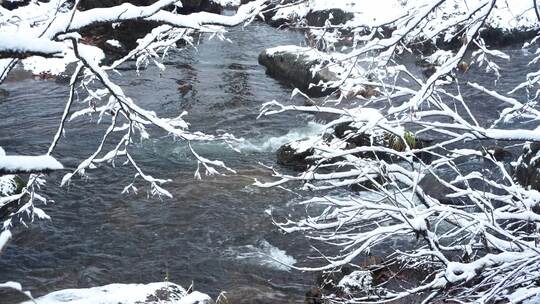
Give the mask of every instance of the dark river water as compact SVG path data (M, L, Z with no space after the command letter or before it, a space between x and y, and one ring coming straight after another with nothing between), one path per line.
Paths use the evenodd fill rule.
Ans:
M220 143L197 144L194 149L206 158L223 160L226 164L238 171L238 175L193 178L196 162L184 143L172 141L158 133L154 139L142 142L136 153L137 159L146 171L158 177L173 179L164 187L174 195L173 199L161 200L147 196L145 185L141 185L139 194L121 195L122 188L130 183L134 172L129 168L107 166L90 171L87 179L75 178L69 186L58 188L62 174L51 174L43 191L55 202L43 207L53 220L41 220L31 224L29 229L18 227L13 240L0 259L0 282L11 280L17 281L38 296L57 289L97 286L112 283L141 283L168 280L187 287L193 282L195 289L215 296L225 290L231 303L303 303L304 293L314 282L315 274L290 270L273 260L305 263L309 256L317 255L301 235L283 235L273 224L268 212L285 215L290 211L289 204L300 199L299 195L277 189L260 189L252 186L254 179L268 179L271 173L260 164L275 166L275 151L281 144L316 132L321 128L310 116L287 114L256 120L261 104L274 99L284 102L290 98L290 88L266 75L264 68L258 65L257 56L265 48L287 44L298 44L304 41L303 34L274 29L264 24L255 23L245 29L235 28L227 35L233 43L203 39L200 45L172 54L166 61L167 69L163 72L151 67L138 75L129 68L117 80L139 105L171 117L187 110L191 129L212 134L228 132L246 140L238 145L239 153ZM0 86L10 94L0 98L0 145L10 154L44 154L54 134L68 93L66 84L61 82L23 78L9 81ZM55 155L65 165L73 168L96 147L104 127L89 119L77 119L69 123ZM515 62L501 66L512 73L498 82L509 90L523 79L523 69L529 56L515 49ZM477 99L473 110L487 120L495 114L499 103L471 91L466 95ZM178 91L187 82L193 86L187 93ZM485 81L479 73L475 81Z

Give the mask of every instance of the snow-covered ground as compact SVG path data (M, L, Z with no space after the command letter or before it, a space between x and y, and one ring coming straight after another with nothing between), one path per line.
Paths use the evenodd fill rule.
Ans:
M160 303L177 304L204 304L213 303L212 299L207 295L196 291L189 293L183 288L176 284L168 282L156 282L158 283L140 284L112 284L104 286L82 289L69 289L57 291L36 299L21 304L123 304L156 304Z
M423 3L428 4L434 0L409 1L401 0L345 0L341 1L329 0L309 0L296 5L287 5L277 10L273 19L286 19L303 18L311 11L321 11L331 9L339 9L353 14L354 18L346 23L349 27L372 27L384 24L391 24L395 20L408 14L413 6L417 8L421 7ZM0 7L0 37L24 33L30 36L39 37L43 27L34 25L39 21L48 19L57 12L60 2L51 0L48 4L35 2L12 11L7 10ZM488 26L505 30L527 30L537 28L538 24L532 1L516 0L508 0L504 1L498 1L497 6L489 18ZM69 43L40 43L33 45L37 50L55 54L64 53L61 59L53 58L47 59L36 56L22 60L23 68L35 74L46 74L57 75L63 72L67 64L76 60ZM483 0L447 0L437 12L442 17L452 15L463 15ZM234 7L240 5L240 0L213 0L213 2L225 7ZM0 44L0 49L21 42L10 39L0 39L0 41L9 41L10 45ZM101 58L103 54L98 48L94 48L97 56ZM21 51L28 48L27 42ZM9 20L20 20L14 23Z
M380 0L376 1L366 0L345 0L341 1L329 0L309 0L297 5L287 6L279 9L273 19L277 20L280 19L303 18L311 11L322 11L332 9L337 9L355 14L353 20L349 21L348 25L352 27L363 26L372 27L390 23L399 18L406 15L410 12L412 7L419 7L435 2L431 0ZM516 0L507 0L505 1L498 1L488 23L489 26L505 30L521 29L522 30L538 28L538 21L534 10L532 1ZM460 14L458 15L463 15L483 1L481 0L449 0L441 5L437 13L443 16Z

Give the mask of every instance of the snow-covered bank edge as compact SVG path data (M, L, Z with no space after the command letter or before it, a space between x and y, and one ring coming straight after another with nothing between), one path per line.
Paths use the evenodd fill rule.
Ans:
M176 284L168 282L157 282L146 284L113 284L97 287L78 289L68 289L57 291L41 297L21 303L22 304L59 304L63 303L76 304L155 304L159 303L180 304L207 304L215 302L207 295L197 291L189 292L182 287Z
M403 21L409 20L409 16L417 14L423 9L434 5L433 1L426 0L416 1L389 0L373 1L361 1L345 0L341 1L323 0L311 0L289 5L283 5L279 8L268 18L267 22L275 26L282 26L286 25L307 30L314 40L321 38L329 45L341 46L355 44L354 40L361 40L370 35L377 29L378 35L384 36L404 26ZM524 42L534 38L540 28L540 24L532 1L509 0L507 1L498 1L486 22L481 34L487 45L501 47ZM443 20L437 25L427 23L422 31L416 33L420 42L418 48L429 50L432 46L442 47L448 49L456 49L460 47L462 42L459 38L463 28L452 25L455 20L466 20L469 13L477 7L482 7L482 0L462 1L456 1L448 0L439 5L431 12L434 20ZM446 32L444 36L439 35L436 30L437 26L447 26L452 29Z
M425 0L417 1L387 0L371 1L363 1L345 0L341 1L329 0L309 0L293 5L284 6L278 9L272 17L274 21L282 20L291 21L309 18L310 13L329 11L341 11L350 15L344 19L348 28L360 27L377 27L386 24L391 24L396 20L410 12L412 7L426 6L434 2ZM496 4L486 26L506 31L517 30L525 31L539 28L538 20L532 1L512 0L507 0ZM436 14L443 19L457 15L463 15L470 9L479 4L482 0L474 0L470 1L447 1L440 6ZM333 24L341 20L336 20L337 16L333 14L329 21Z

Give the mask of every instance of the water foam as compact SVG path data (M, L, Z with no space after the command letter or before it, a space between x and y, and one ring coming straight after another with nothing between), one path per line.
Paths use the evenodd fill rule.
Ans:
M243 260L249 263L266 266L272 268L286 271L290 270L290 266L294 265L297 261L295 258L287 254L287 252L274 246L264 239L259 241L257 245L247 245L234 248L229 251L236 259Z
M236 147L242 152L273 152L283 145L297 140L313 137L323 132L325 129L324 125L314 122L308 122L308 124L302 127L290 130L289 132L281 136L273 137L269 137L247 140L241 143Z

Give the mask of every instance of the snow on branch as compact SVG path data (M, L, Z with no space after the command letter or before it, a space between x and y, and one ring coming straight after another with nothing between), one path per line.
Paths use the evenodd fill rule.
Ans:
M0 174L14 174L31 173L51 171L64 169L63 165L53 157L49 155L32 156L14 155L7 155L0 149L0 170Z
M502 60L514 60L505 50L493 50L483 33L502 19L518 25L521 17L510 13L518 11L532 15L533 1L475 0L462 5L460 1L441 0L437 1L396 1L396 6L411 13L392 12L388 22L367 22L361 13L344 10L354 19L344 23L307 27L325 63L312 66L312 73L338 65L356 73L340 73L331 81L310 84L319 87L338 85L337 90L323 101L304 96L313 106L300 106L274 101L266 103L261 107L260 118L292 111L321 115L328 120L318 135L286 145L293 155L305 161L305 169L296 174L275 173L274 180L255 183L261 187L297 188L309 191L312 197L295 203L306 211L304 216L289 216L274 222L286 233L302 233L315 242L327 243L319 265L312 267L296 266L300 270L327 271L347 265L371 279L360 289L326 295L332 303L393 302L413 295L424 302L451 301L458 303L493 303L525 300L535 296L540 275L540 250L538 243L540 220L540 185L537 181L539 169L540 145L539 71L523 74L524 81L508 92L501 92L497 82L507 72L497 64ZM307 12L328 9L342 9L346 5L314 0L304 4ZM464 79L464 73L482 73L477 67L485 70L481 77L495 82L494 89ZM485 118L484 107L476 107L479 95L469 93L471 89L498 108L494 117ZM369 267L361 266L367 255L379 255L381 247L388 248L391 254L384 253L386 261ZM538 61L538 36L525 43L524 48L536 54L528 58L531 69ZM422 75L406 61L409 55L419 57L431 69ZM372 94L351 94L347 87L356 85L371 89ZM398 278L408 272L424 274L420 280L411 275L402 287ZM348 30L353 31L345 48L341 35ZM300 17L296 24L303 27L311 21Z
M51 41L44 38L39 38L27 37L10 33L0 33L0 58L23 58L35 55L46 57L62 57L66 46L63 43Z
M201 12L188 14L179 14L174 6L181 7L181 0L159 0L147 6L138 6L128 3L106 8L79 10L78 1L52 0L47 2L33 1L9 11L1 9L0 18L0 84L20 60L25 64L37 58L24 58L33 55L61 58L44 58L43 64L48 68L58 65L65 67L69 62L76 62L77 66L69 83L69 94L55 134L46 155L28 156L0 155L0 174L30 173L20 192L0 198L0 219L4 223L0 227L0 247L4 247L11 236L10 229L20 223L25 224L35 218L47 219L48 215L36 205L47 202L47 198L39 194L39 189L45 182L43 172L64 169L61 163L52 156L58 146L63 144L63 135L69 132L67 121L92 117L99 123L106 122L108 126L95 146L94 152L79 163L74 170L63 177L60 185L67 185L77 175L85 176L91 170L109 164L115 167L119 162L134 169L133 182L125 187L124 192L136 192L140 180L149 186L148 195L171 197L170 193L162 186L171 180L148 175L144 167L140 166L133 150L139 142L147 140L158 132L181 144L189 145L192 141L218 141L233 142L238 140L231 134L212 135L190 130L184 113L167 113L168 117L161 117L155 112L141 107L139 101L127 95L111 73L121 74L118 70L125 62L134 61L138 72L149 64L154 64L161 69L166 68L161 62L173 48L194 46L195 31L211 33L224 41L225 27L246 25L262 12L270 2L269 0L256 0L239 7L236 13L230 16ZM97 45L90 45L83 36L89 28L105 25L110 26L131 21L146 21L151 27L145 37L134 42L136 47L126 50L122 57L107 67L104 63L107 54ZM193 168L203 165L209 175L222 170L235 173L221 161L208 159L191 149L195 159Z

